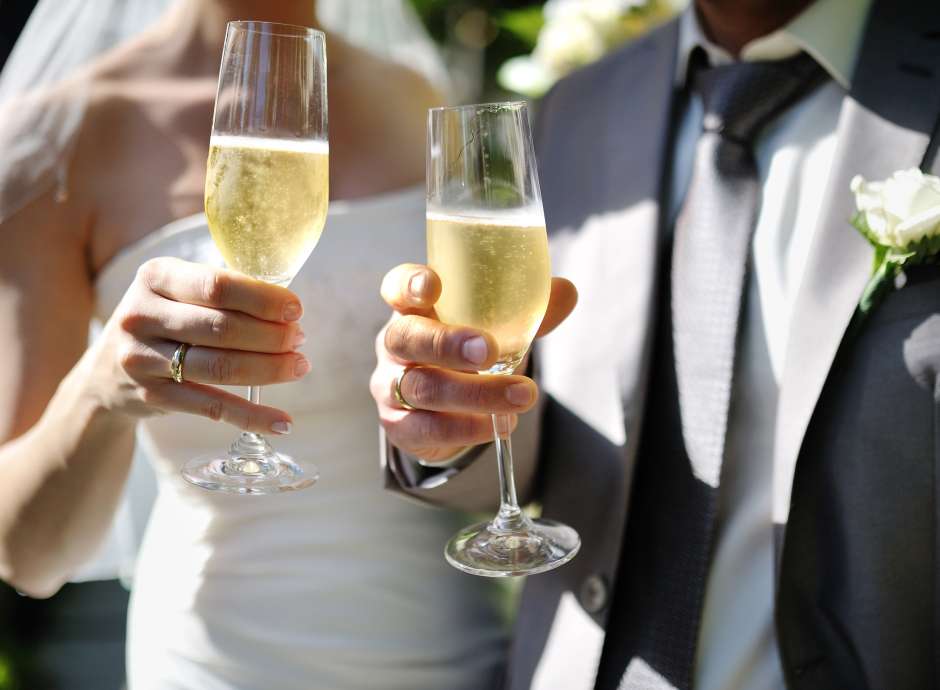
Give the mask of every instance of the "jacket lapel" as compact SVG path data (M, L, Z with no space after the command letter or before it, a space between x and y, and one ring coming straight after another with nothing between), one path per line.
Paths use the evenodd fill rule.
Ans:
M552 141L544 141L543 189L552 242L554 271L575 281L582 295L581 302L566 324L543 343L539 349L544 390L607 440L623 447L623 461L614 474L591 466L592 458L568 458L573 463L557 469L558 483L545 476L545 509L550 515L581 528L584 545L580 556L562 570L528 580L520 609L510 687L537 690L591 690L603 647L606 612L588 615L578 597L588 582L614 583L644 402L655 314L660 228L660 183L669 158L668 146L678 25L673 21L636 44L591 69L600 71L576 76L549 98L543 114L551 137L573 136L574 148ZM609 480L620 485L587 490L582 482L571 482L572 473ZM613 495L620 499L615 506L591 502L590 495ZM601 111L602 121L590 116Z
M938 43L928 29L936 29L936 11L931 11L920 24L916 19L923 9L916 0L884 0L874 4L853 80L853 92L846 97L840 118L836 151L826 197L828 201L822 212L792 318L778 409L774 465L774 522L785 525L789 513L792 481L800 449L822 389L871 271L873 250L849 223L855 211L854 198L849 189L850 180L858 173L870 179L882 179L899 169L919 166L922 161L940 109L940 77L937 58ZM915 36L908 27L925 29Z

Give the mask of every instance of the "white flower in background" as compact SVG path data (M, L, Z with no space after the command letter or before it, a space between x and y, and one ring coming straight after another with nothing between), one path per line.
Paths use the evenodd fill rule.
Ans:
M573 16L548 22L540 33L538 42L533 54L533 59L545 66L550 73L558 75L567 73L580 66L588 64L603 56L607 47L603 35L589 18L579 13Z
M864 217L871 236L881 245L902 250L926 237L940 235L940 178L923 174L918 168L895 172L887 181L869 182L857 175L851 182L851 190L855 193L857 209Z
M872 277L860 300L859 311L865 316L895 287L897 278L907 266L937 262L940 255L940 178L924 174L917 168L895 172L888 180L869 182L859 175L852 179L850 186L856 198L857 214L851 223L874 247L874 265Z
M557 80L574 70L597 60L610 50L625 41L638 36L674 14L685 4L687 0L549 0L544 4L543 15L545 20L532 55L509 59L500 69L498 79L505 88L534 97L541 95Z
M545 4L543 10L547 26L572 20L578 18L590 22L601 37L607 40L617 39L623 18L632 12L642 13L658 3L651 0L548 0Z

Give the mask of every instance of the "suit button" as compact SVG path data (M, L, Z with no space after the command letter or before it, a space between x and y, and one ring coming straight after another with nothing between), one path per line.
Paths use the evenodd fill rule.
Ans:
M596 614L602 611L607 606L609 599L609 588L606 580L602 575L595 574L586 578L581 585L579 593L579 599L584 609L591 614Z

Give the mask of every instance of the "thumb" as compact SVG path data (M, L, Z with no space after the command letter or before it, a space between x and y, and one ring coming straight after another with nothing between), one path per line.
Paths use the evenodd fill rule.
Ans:
M433 315L433 308L441 293L441 281L435 272L426 265L407 263L395 267L385 275L381 288L381 295L388 305L399 313L429 316Z
M552 331L568 317L575 307L578 300L577 289L571 281L560 277L552 277L551 293L548 306L540 327L537 333L537 338L546 335Z

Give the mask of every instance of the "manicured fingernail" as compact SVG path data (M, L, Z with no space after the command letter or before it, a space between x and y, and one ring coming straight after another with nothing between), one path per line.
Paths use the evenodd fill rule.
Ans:
M301 305L296 302L290 302L284 307L283 314L283 319L288 322L297 320L301 318L303 311Z
M302 330L298 330L294 338L293 345L294 349L298 348L303 345L306 341L306 336Z
M506 390L505 394L508 401L512 404L518 406L524 406L532 403L533 395L531 386L523 383L510 385Z
M423 271L414 275L409 281L409 292L415 299L423 300L425 291L427 286L427 274Z
M461 347L461 353L464 359L473 364L480 365L487 359L488 349L485 339L479 336L475 336L464 341Z
M272 432L276 433L280 435L287 435L291 433L292 429L292 424L288 422L279 421L272 424L271 427Z
M304 357L298 357L295 363L294 369L294 373L297 378L301 377L307 374L311 369L311 365L309 361Z

